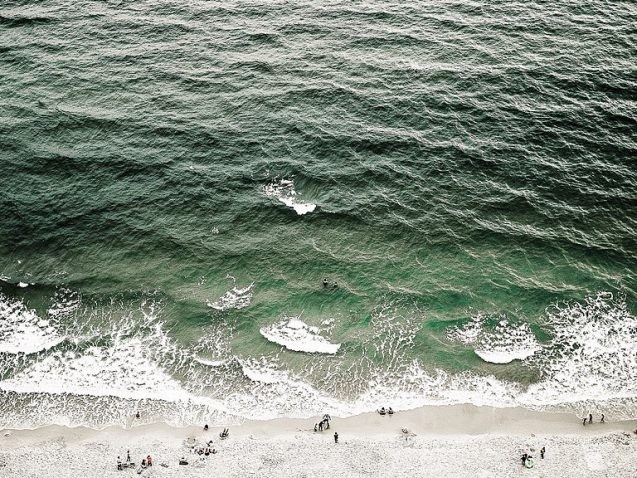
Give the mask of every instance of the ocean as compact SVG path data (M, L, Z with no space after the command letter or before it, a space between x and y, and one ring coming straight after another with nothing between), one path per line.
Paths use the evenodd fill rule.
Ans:
M104 426L127 423L138 410L144 422L229 424L248 419L356 414L389 405L396 409L459 403L567 411L580 414L602 411L610 418L635 418L637 403L637 87L634 1L360 1L6 0L0 12L0 427L30 428L50 424Z

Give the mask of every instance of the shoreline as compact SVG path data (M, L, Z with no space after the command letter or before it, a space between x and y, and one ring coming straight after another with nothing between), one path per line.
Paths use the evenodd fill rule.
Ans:
M514 435L537 434L593 434L636 430L637 419L599 422L600 415L596 414L592 425L582 425L582 419L571 413L564 412L539 411L516 407L505 408L465 404L426 406L397 412L393 415L382 416L376 412L368 412L343 418L334 416L332 423L338 423L339 429L352 434L363 434L367 436L388 435L405 427L417 435L460 435L509 434ZM100 435L127 434L132 436L154 433L166 436L177 434L197 436L204 436L203 425L175 426L162 422L144 423L131 419L132 426L111 425L100 429L83 426L48 425L31 429L0 428L0 442L3 447L10 446L4 435L8 432L16 445L27 444L36 437L47 436L52 434L80 440L93 438ZM313 432L313 427L322 417L316 416L308 418L279 418L264 420L245 420L239 424L231 423L211 426L207 434L214 437L215 430L230 427L236 436L281 436L303 432Z
M529 476L569 477L574 476L634 476L633 458L637 452L637 436L631 433L637 426L637 420L599 423L583 426L581 420L572 414L535 411L518 408L497 408L468 405L425 407L383 416L373 412L345 418L333 417L330 430L314 433L313 428L319 417L304 419L281 418L267 421L247 421L240 425L230 426L230 438L219 440L220 425L204 431L202 426L174 427L164 423L142 424L128 428L112 426L99 430L82 427L72 428L54 425L28 430L1 430L0 435L0 475L9 477L42 476L60 477L136 475L135 470L116 471L116 456L125 457L128 449L136 463L150 453L157 466L142 471L142 476L210 476L211 472L228 476L366 476L422 476L422 469L432 470L426 475L475 477L514 476L522 470ZM211 440L218 453L204 459L191 453L185 441L189 436L201 443ZM520 458L523 451L534 454L535 464L533 469L522 468ZM539 460L539 448L547 448L547 459ZM187 456L189 466L178 466L180 456ZM333 434L339 433L339 444L334 443ZM407 436L401 430L404 426L410 431Z

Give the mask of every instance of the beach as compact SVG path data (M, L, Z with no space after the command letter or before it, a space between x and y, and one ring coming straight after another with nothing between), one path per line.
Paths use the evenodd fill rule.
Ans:
M116 470L117 456L125 460L128 449L135 463L150 454L155 465L142 471L141 476L173 477L226 476L236 477L249 476L279 477L350 476L561 477L635 477L634 457L637 450L637 437L630 432L637 427L637 421L599 423L596 416L593 424L585 426L573 415L531 411L517 408L502 409L462 405L456 406L426 407L385 416L370 413L342 419L333 416L330 430L314 433L313 426L318 419L281 419L266 421L250 421L230 428L230 436L224 440L219 439L220 426L204 431L202 426L177 428L162 424L137 425L130 428L112 427L101 430L52 426L31 430L3 430L0 440L0 475L4 477L118 477L138 474L135 469ZM189 451L188 437L194 437L199 444L211 440L217 453L201 459ZM521 460L522 453L532 454L534 461L534 468L523 468ZM183 455L189 465L181 466L177 463ZM540 458L541 447L546 447L545 459ZM339 432L339 442L335 445L333 434Z

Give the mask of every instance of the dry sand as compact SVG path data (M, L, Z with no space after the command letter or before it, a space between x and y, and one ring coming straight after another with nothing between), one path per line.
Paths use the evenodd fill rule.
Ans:
M387 416L367 414L341 419L334 417L330 431L314 433L313 426L318 419L285 419L247 422L231 428L230 438L222 441L218 438L219 426L204 432L201 427L176 428L161 424L140 425L127 429L112 427L102 430L53 426L32 430L3 430L0 436L0 477L122 477L126 476L187 477L229 476L292 477L337 476L430 477L636 477L637 436L631 433L637 426L637 421L584 425L573 415L463 405L444 407L428 407ZM125 458L127 449L136 463L150 453L156 464L138 475L135 470L116 471L117 455ZM190 453L184 440L192 435L201 442L212 439L218 452L199 463L199 457ZM531 469L522 468L520 457L524 451L534 456L535 466ZM177 465L182 455L191 463L186 466ZM538 452L542 446L546 446L546 457L542 460ZM339 432L339 444L334 444L333 431ZM401 430L404 426L411 432L407 437Z

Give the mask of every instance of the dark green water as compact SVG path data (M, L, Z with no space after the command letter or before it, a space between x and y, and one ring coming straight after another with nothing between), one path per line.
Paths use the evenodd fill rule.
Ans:
M637 84L635 27L637 12L634 2L481 2L155 1L7 1L0 6L0 297L0 388L6 425L23 426L53 422L102 424L119 421L140 407L154 420L190 422L204 417L305 415L325 410L345 414L394 403L395 407L456 402L610 409L620 415L634 415L637 377L637 275ZM251 286L244 307L209 307L229 290ZM300 215L276 196L317 207ZM290 317L300 317L302 328L290 330ZM331 345L341 344L336 354L322 353ZM36 417L28 409L34 403L42 404Z

